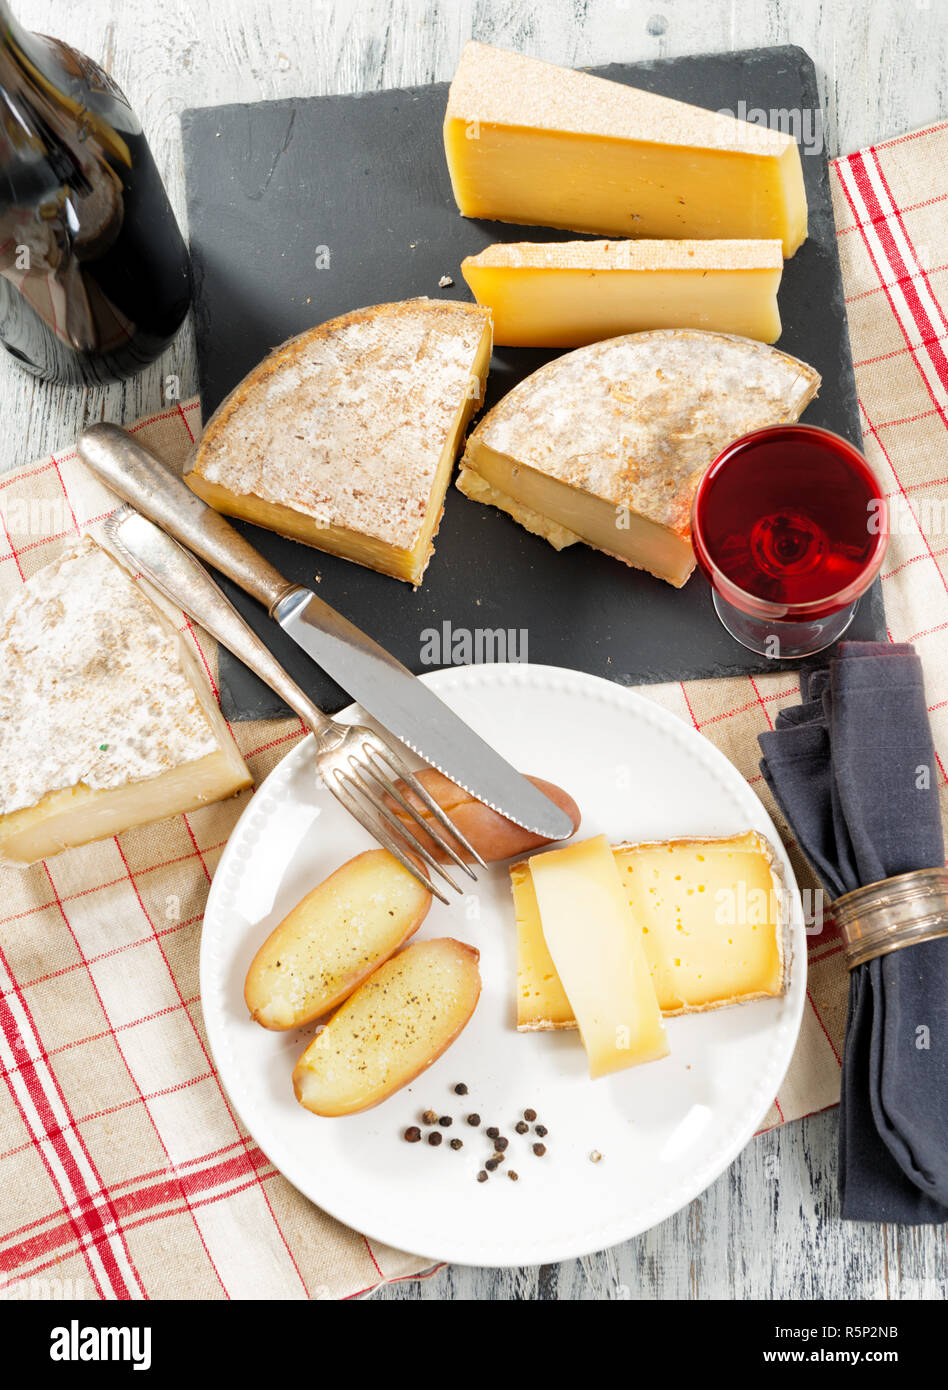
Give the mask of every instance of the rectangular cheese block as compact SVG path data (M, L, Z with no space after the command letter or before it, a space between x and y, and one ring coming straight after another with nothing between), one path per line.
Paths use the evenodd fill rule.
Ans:
M209 420L184 480L214 508L418 586L430 559L455 458L469 420L482 403L491 354L490 311L473 304L421 298L363 308L333 319L281 345L239 384Z
M758 832L751 831L729 839L686 839L615 847L615 859L633 916L642 932L653 980L663 1012L670 1014L693 1012L782 994L785 986L785 899L772 849Z
M640 932L636 930L621 883L616 862L604 835L533 857L529 862L543 939L576 1021L588 1056L590 1075L594 1078L663 1057L669 1050Z
M781 244L775 240L623 241L495 244L461 262L461 271L479 303L491 309L497 346L568 348L649 329L692 328L712 330L773 343L782 332L776 298L784 264Z
M616 846L613 854L636 928L641 935L660 1009L665 1017L696 1012L783 994L786 984L786 899L771 846L758 832L750 831L738 836L716 839L689 839ZM575 1027L575 1019L544 939L530 873L524 863L511 868L518 936L517 1027L522 1032Z
M467 43L450 89L444 125L446 156L456 203L464 216L554 227L615 237L690 238L777 238L789 258L807 237L807 207L799 148L791 135L628 86L471 41Z
M0 689L0 864L28 865L66 849L111 836L140 825L199 808L252 785L252 779L209 688L170 622L123 569L90 539L86 537L29 579L0 622L0 661L4 674Z

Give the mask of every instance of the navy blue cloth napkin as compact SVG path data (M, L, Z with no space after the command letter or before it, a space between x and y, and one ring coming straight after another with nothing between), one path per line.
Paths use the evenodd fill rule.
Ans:
M801 704L779 712L774 731L760 734L761 772L830 899L890 876L945 863L937 789L938 771L927 714L921 665L911 645L844 642L833 659L808 663L801 671ZM948 937L913 945L852 969L841 1088L839 1170L841 1213L847 1219L914 1224L948 1222Z

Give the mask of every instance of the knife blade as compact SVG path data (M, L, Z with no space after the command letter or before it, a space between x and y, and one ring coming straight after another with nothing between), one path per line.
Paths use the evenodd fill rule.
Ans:
M255 550L248 541L137 440L118 426L103 423L88 427L78 439L78 456L118 495L260 601L294 641L373 717L422 759L503 816L544 838L554 840L570 837L574 828L569 817L472 729L394 656L304 586L292 584Z
M571 820L455 714L439 697L385 650L309 590L300 587L278 603L272 614L285 632L386 728L426 761L506 817L547 838L561 839L573 833Z

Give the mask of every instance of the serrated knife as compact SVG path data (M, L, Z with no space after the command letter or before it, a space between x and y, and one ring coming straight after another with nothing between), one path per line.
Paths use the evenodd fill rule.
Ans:
M79 457L111 490L260 602L291 638L374 718L420 757L479 800L536 835L555 840L569 837L574 829L568 816L504 759L396 658L306 587L289 582L219 514L195 494L152 453L120 426L104 423L89 426L77 441Z

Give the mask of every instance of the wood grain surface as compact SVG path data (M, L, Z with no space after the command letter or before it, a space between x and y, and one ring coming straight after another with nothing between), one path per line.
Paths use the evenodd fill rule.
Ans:
M942 0L545 0L207 0L11 0L18 19L30 28L60 37L100 61L124 89L139 113L182 223L185 217L179 114L187 106L379 88L450 79L463 42L470 37L505 45L555 62L581 66L782 43L798 43L814 57L821 78L829 153L848 152L948 114L948 9ZM699 1200L649 1233L609 1252L556 1266L507 1271L455 1267L380 1290L372 1297L390 1299L499 1299L822 1298L943 1299L948 1283L948 1246L944 1229L855 1226L836 1219L836 1115L832 1111L760 1137ZM130 420L162 406L167 376L175 375L182 399L196 389L193 337L188 325L164 357L131 383L86 390L45 385L5 363L0 366L0 472L70 443L91 419Z

